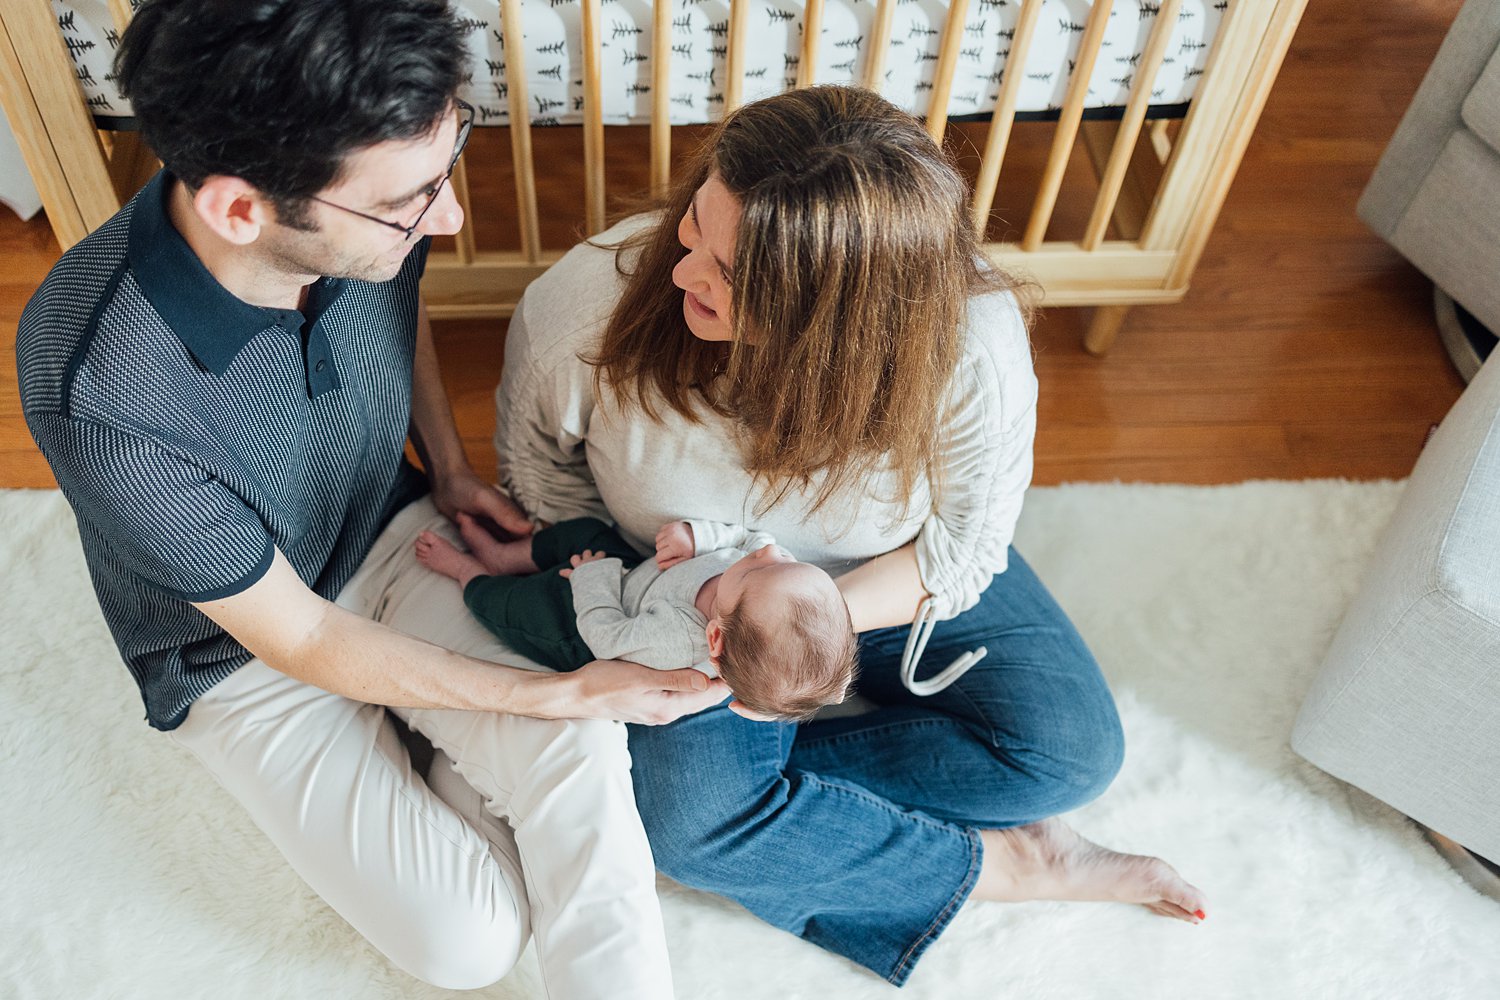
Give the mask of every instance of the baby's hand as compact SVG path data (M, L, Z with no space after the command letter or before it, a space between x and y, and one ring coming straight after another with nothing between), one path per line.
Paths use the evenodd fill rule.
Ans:
M694 539L691 527L686 521L674 521L663 526L655 536L656 562L659 569L665 570L694 556Z
M570 578L574 569L586 563L595 562L607 558L606 554L601 551L586 550L582 553L573 555L570 560L572 568L566 568L559 571L563 578Z

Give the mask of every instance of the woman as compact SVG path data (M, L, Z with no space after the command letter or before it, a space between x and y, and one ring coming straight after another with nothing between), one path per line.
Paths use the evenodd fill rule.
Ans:
M1123 742L1113 701L1094 661L1061 610L1009 544L1030 475L1036 392L1022 310L1007 278L979 263L965 184L917 121L868 91L826 86L791 92L743 107L720 126L659 215L638 216L572 251L527 290L510 327L496 436L503 480L524 507L546 522L584 514L610 517L642 552L664 522L691 517L752 525L838 577L861 638L861 691L879 710L797 726L750 722L722 706L656 729L631 729L637 799L660 869L680 882L729 896L770 922L858 962L898 985L966 899L1121 899L1197 923L1203 897L1160 860L1117 854L1083 840L1053 817L1097 797L1119 769Z

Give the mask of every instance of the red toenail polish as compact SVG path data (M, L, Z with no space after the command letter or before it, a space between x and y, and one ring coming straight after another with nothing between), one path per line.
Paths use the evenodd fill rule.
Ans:
M1196 911L1195 910L1194 915L1201 920L1206 919L1206 913L1200 909Z

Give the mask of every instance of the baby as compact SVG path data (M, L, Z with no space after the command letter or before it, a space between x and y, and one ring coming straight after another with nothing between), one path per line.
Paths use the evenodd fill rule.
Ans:
M750 719L791 721L807 719L819 708L845 699L857 669L857 643L848 610L834 581L822 569L796 560L764 533L701 520L670 522L657 533L655 560L643 560L613 528L594 518L578 518L541 529L529 538L502 542L464 514L457 524L470 553L465 553L433 532L422 532L414 545L419 562L461 583L465 602L478 620L518 652L558 670L573 670L594 659L624 659L660 669L693 667L723 678L735 696L729 708Z

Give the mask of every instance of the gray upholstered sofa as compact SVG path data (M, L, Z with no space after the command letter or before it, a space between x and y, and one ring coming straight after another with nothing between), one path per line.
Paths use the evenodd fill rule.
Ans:
M1380 548L1303 704L1291 746L1314 764L1374 795L1483 858L1500 862L1500 356L1498 351L1475 378L1424 450ZM1491 329L1500 331L1500 1L1471 0L1465 4L1360 202L1360 216Z
M1492 0L1470 0L1462 8L1358 204L1358 215L1492 332L1500 330L1500 166L1500 4ZM1443 323L1446 342L1465 377L1471 377L1478 361L1451 340L1454 328Z
M1423 451L1392 521L1302 707L1292 738L1293 748L1322 769L1361 788L1484 858L1500 861L1500 362L1499 356L1480 371Z

